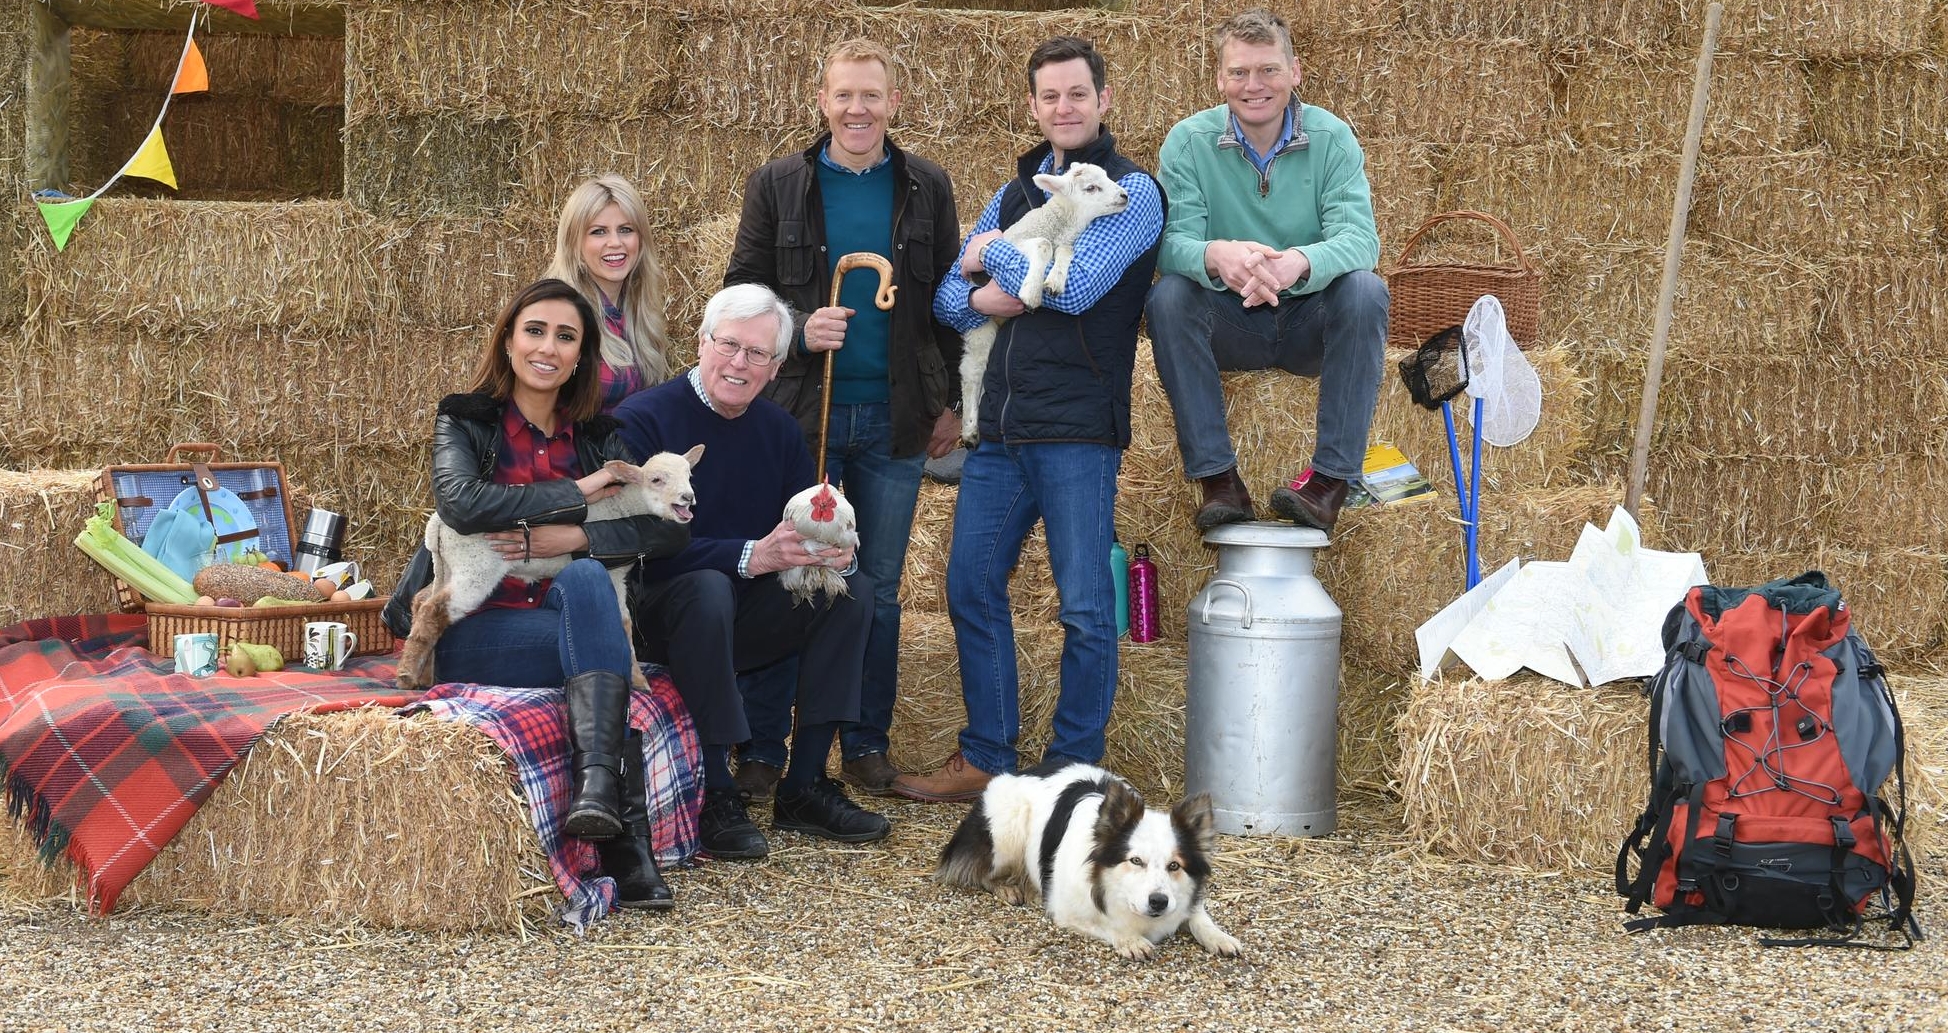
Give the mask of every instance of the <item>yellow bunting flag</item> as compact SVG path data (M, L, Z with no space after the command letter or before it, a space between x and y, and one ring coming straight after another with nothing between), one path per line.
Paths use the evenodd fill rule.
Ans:
M154 127L135 156L128 164L125 174L161 182L173 189L177 188L177 182L160 129Z
M188 42L171 94L207 92L209 88L208 72L204 59L193 39Z
M37 202L38 207L58 250L64 249L76 225L89 210L94 202L92 198L59 203Z

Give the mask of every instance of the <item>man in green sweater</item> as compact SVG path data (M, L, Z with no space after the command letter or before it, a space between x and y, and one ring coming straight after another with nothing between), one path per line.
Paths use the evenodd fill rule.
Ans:
M1227 103L1195 114L1174 125L1161 150L1158 172L1170 200L1157 281L1147 298L1146 313L1160 379L1170 397L1186 476L1201 482L1203 500L1194 520L1200 531L1254 516L1229 433L1219 371L1276 368L1320 379L1315 449L1310 471L1272 492L1273 511L1302 525L1331 530L1351 484L1359 479L1383 370L1389 294L1375 271L1379 247L1363 153L1349 126L1337 116L1298 100L1300 75L1285 20L1260 8L1228 18L1216 31L1217 81Z

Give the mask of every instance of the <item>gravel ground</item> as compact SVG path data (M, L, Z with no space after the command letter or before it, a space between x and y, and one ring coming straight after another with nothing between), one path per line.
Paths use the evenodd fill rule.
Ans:
M230 919L157 909L88 920L60 901L0 909L0 1031L96 1031L720 1029L755 1030L1073 1030L1176 1029L1509 1031L1514 1030L1948 1030L1948 954L1936 938L1907 953L1758 948L1751 930L1695 929L1626 936L1607 877L1452 864L1427 857L1400 837L1398 813L1371 802L1342 806L1340 833L1323 841L1222 839L1211 913L1246 944L1242 959L1212 959L1181 935L1148 964L1121 960L1104 945L1055 929L1036 912L931 884L932 859L961 810L888 802L897 830L886 845L840 848L781 832L765 864L718 864L673 875L680 908L669 916L619 915L581 937L559 929L466 937ZM1922 926L1948 931L1938 892L1944 875L1937 860L1923 876Z

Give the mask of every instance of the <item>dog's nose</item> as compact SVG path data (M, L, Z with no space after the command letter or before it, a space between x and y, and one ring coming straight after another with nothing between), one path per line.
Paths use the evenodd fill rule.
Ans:
M1164 893L1152 893L1148 899L1148 910L1151 917L1160 915L1169 907L1169 898Z

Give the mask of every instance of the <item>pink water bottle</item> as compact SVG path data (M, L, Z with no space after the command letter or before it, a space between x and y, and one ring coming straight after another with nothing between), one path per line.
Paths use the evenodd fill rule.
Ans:
M1158 590L1158 568L1151 558L1146 544L1138 544L1129 566L1130 641L1135 642L1152 642L1160 638Z

